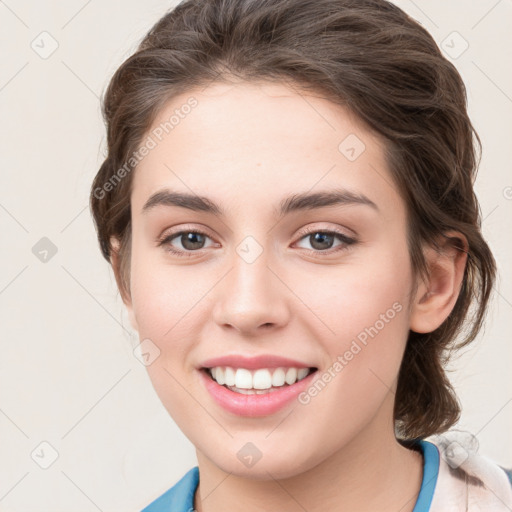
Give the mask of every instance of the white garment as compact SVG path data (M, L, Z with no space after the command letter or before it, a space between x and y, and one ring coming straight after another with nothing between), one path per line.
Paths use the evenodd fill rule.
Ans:
M434 494L429 512L512 512L512 486L504 470L491 460L477 452L478 448L478 443L475 437L466 432L452 430L440 435L426 439L437 446L440 455L439 472Z

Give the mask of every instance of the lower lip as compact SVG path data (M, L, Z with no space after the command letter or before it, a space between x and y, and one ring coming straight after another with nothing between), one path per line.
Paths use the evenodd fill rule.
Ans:
M250 417L258 417L270 415L275 413L293 401L310 383L312 379L317 372L313 372L303 379L291 385L284 386L280 389L263 394L243 394L232 391L214 381L205 370L200 370L201 377L207 390L216 402L222 407L233 414Z

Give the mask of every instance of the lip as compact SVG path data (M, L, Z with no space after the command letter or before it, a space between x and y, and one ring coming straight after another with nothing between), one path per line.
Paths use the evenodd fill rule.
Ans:
M300 368L308 368L315 367L315 365L303 363L299 361L271 354L265 354L257 356L246 356L233 354L210 359L203 362L200 366L200 368L209 368L221 366L228 366L234 368L256 369L263 368L293 367Z
M213 380L205 368L199 370L201 380L207 391L217 404L227 411L238 416L253 417L259 417L271 415L282 409L296 399L298 395L311 385L312 380L317 372L313 372L303 379L291 385L286 385L279 389L265 394L243 394L232 391ZM223 366L224 364L216 364L213 366Z

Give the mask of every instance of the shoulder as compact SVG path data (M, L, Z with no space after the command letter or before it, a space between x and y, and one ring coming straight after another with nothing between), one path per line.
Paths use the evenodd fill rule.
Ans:
M197 465L191 469L172 487L142 510L141 512L191 512L194 507L194 495L199 482L199 471Z
M430 512L435 512L445 510L461 511L468 510L469 512L485 510L500 511L510 511L512 507L512 500L511 471L503 468L493 461L478 452L478 441L470 433L457 431L451 431L427 439L438 448L439 454L439 468L438 479Z

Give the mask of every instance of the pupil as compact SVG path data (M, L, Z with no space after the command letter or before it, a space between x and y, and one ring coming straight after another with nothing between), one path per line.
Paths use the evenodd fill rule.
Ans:
M182 245L187 249L195 249L202 248L201 245L204 241L205 240L201 240L202 236L200 233L197 233L191 232L186 234L182 235ZM197 241L197 238L199 238L199 241Z
M327 233L316 233L310 236L310 241L312 246L317 249L327 249L331 246L334 236ZM316 247L314 246L320 244Z

